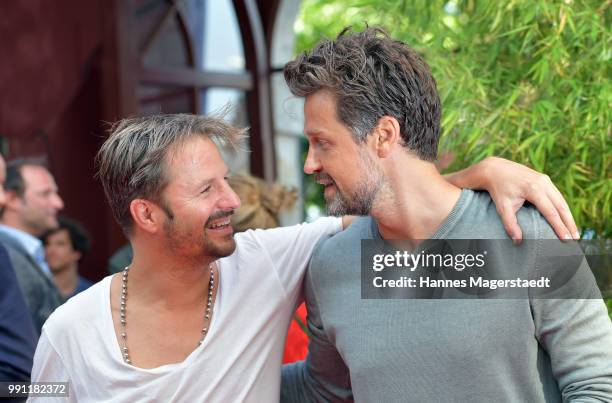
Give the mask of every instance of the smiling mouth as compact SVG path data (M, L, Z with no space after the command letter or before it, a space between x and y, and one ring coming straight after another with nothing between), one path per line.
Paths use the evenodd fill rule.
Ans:
M218 220L208 225L207 228L216 230L217 229L222 229L226 228L231 225L230 224L231 222L230 217L226 217L226 218Z

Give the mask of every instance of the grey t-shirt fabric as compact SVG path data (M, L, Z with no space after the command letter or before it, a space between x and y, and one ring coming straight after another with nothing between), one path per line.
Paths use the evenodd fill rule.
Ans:
M360 239L381 239L375 221L368 216L358 219L346 230L320 243L314 253L305 282L305 296L309 314L307 322L311 335L308 358L304 361L283 367L282 402L335 401L380 402L556 402L564 401L591 402L599 401L612 402L612 326L604 303L597 295L595 281L587 266L578 272L587 294L575 299L448 299L444 300L406 299L361 299ZM489 194L464 189L456 205L432 238L451 239L506 239L507 235ZM534 207L523 207L517 212L524 239L556 239L554 232ZM525 256L524 266L544 267L549 263L540 256Z

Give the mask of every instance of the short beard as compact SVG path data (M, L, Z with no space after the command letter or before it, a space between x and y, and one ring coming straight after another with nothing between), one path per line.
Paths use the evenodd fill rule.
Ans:
M365 176L361 182L357 184L357 189L346 197L336 185L336 194L329 200L326 199L326 206L327 214L333 216L353 215L360 216L365 216L370 215L373 206L383 184L383 175L370 156L365 152L360 152L360 172Z
M212 257L219 258L225 257L231 255L235 251L236 247L236 243L233 237L233 234L227 236L227 242L222 245L216 244L212 242L208 237L206 230L210 222L219 218L230 217L234 214L234 210L230 211L222 211L217 213L210 216L205 225L204 232L204 248L207 255Z
M236 243L231 234L228 239L226 244L220 245L212 243L204 231L204 243L203 247L206 255L215 258L221 258L226 257L230 255L235 251L236 247Z
M168 242L167 246L169 250L178 251L185 250L185 245L192 245L197 241L201 246L200 250L203 255L215 258L222 258L230 255L236 250L236 244L233 235L229 235L227 241L222 244L218 244L211 241L207 234L206 229L211 220L227 216L231 216L234 212L221 212L211 216L204 225L203 232L203 239L195 239L193 234L182 233L177 227L174 215L168 204L164 200L161 204L163 209L167 216L167 220L163 224L165 236ZM202 256L196 256L196 259L200 259Z

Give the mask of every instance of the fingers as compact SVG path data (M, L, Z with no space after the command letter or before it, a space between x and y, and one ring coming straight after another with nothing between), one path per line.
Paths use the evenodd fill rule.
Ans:
M576 240L580 239L580 234L578 230L570 209L566 201L556 186L551 182L552 190L549 196L553 204L557 210L564 224L572 238Z
M522 232L516 218L516 213L525 199L533 204L545 218L553 229L558 237L563 240L578 239L579 235L576 225L566 201L547 175L541 174L531 169L518 164L503 160L487 160L487 167L503 163L511 165L504 170L493 170L494 174L487 189L493 198L508 234L515 242L522 240ZM499 172L505 172L503 182L501 182ZM499 183L504 184L500 188Z
M513 208L511 202L505 202L502 206L497 208L499 214L501 218L505 229L515 245L521 244L522 236L522 231L518 223L516 213L516 209Z
M571 240L572 236L570 230L566 225L561 216L560 211L554 203L552 198L548 195L553 191L548 189L555 188L548 178L549 183L534 189L526 200L533 204L545 218L556 234L561 240ZM571 220L573 223L573 218Z

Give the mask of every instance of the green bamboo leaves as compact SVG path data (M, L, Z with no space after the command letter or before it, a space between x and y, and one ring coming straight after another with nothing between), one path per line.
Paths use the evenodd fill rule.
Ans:
M612 101L611 65L612 55L612 0L575 0L451 1L399 0L304 0L297 24L298 51L312 47L322 36L333 37L345 26L382 25L395 37L404 41L424 55L438 82L443 108L441 144L444 150L452 150L455 159L449 170L462 168L490 155L502 156L528 165L548 174L566 197L580 229L593 229L599 238L612 236L612 173L611 169Z
M612 149L610 145L612 138L612 0L463 0L303 0L301 14L296 24L298 52L310 48L324 36L334 38L344 26L364 27L364 23L383 26L395 37L404 41L421 53L430 65L437 80L443 107L441 152L453 150L454 162L446 169L453 170L463 168L491 155L506 157L548 174L566 198L579 227L598 238L610 238L612 234ZM320 191L309 195L312 202L322 205ZM606 301L612 319L612 300Z

